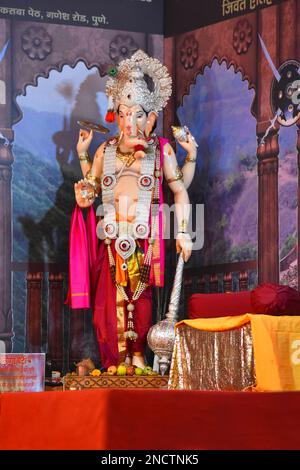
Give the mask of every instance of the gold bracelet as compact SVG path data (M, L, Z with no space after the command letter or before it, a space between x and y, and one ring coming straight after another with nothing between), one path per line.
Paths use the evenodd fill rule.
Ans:
M179 225L179 232L186 232L188 223L187 222L185 219L184 220L183 219Z
M83 162L87 162L89 163L91 162L88 152L84 152L84 153L79 155L79 160Z
M167 183L171 183L176 181L184 179L183 178L183 174L180 168L177 165L175 172L175 177L167 179Z
M92 185L92 183L96 183L100 184L101 180L100 178L95 176L91 174L91 170L88 170L86 174L85 175L85 179L91 183Z
M195 163L197 160L196 156L195 158L193 158L188 155L185 160L185 164L186 162L190 162Z
M91 175L91 170L90 171L89 169L85 175L84 181L88 182L91 186L93 186L97 194L99 194L101 186L101 178Z

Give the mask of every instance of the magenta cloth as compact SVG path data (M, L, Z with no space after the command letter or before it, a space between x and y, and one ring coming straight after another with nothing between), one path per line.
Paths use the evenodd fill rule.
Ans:
M71 218L69 245L69 288L66 303L73 309L89 308L91 306L90 299L90 282L89 259L88 243L86 227L82 212L78 205L76 205Z
M150 278L150 284L157 287L162 287L164 284L164 275L165 255L164 238L163 215L163 202L164 204L162 181L163 177L161 177L159 187L159 241L158 239L159 247L159 256L160 257L156 258L154 253L151 267ZM160 168L163 176L164 151L164 146L169 142L166 138L159 137L160 153ZM156 274L155 264L159 264L159 275ZM146 250L148 245L146 242Z
M95 265L97 261L97 255L99 247L99 240L97 236L97 227L96 216L95 211L93 205L88 209L86 221L87 234L89 257L90 279L90 287L91 303L94 304L94 299L96 288L96 284L97 280L95 276L96 270Z
M90 267L93 266L96 260L97 256L98 241L96 229L97 227L96 216L95 211L93 206L92 206L88 208L87 213L86 228L87 226L87 235L89 254L89 263Z

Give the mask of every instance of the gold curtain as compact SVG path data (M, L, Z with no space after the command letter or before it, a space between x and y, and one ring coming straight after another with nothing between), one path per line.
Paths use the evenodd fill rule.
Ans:
M238 328L225 331L204 331L193 328L187 325L182 325L176 329L175 343L170 372L169 385L169 389L226 390L242 390L255 384L255 371L251 329L250 322Z

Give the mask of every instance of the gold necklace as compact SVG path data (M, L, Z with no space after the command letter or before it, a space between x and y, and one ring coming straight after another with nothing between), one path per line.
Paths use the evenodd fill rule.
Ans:
M132 152L124 153L119 150L119 148L117 148L116 155L123 163L126 163L126 167L130 167L136 160L136 158L134 157L134 153L136 152Z

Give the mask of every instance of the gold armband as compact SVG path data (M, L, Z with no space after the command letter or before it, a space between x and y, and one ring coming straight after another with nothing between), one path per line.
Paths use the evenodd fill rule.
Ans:
M184 179L183 178L183 174L180 168L177 165L175 172L175 176L172 178L167 179L167 183L171 183L176 181Z
M84 153L79 155L79 160L83 162L86 162L91 163L91 160L89 156L88 152L84 152Z
M188 155L185 160L185 163L190 162L194 163L195 161L196 163L197 159L196 157L193 158Z

